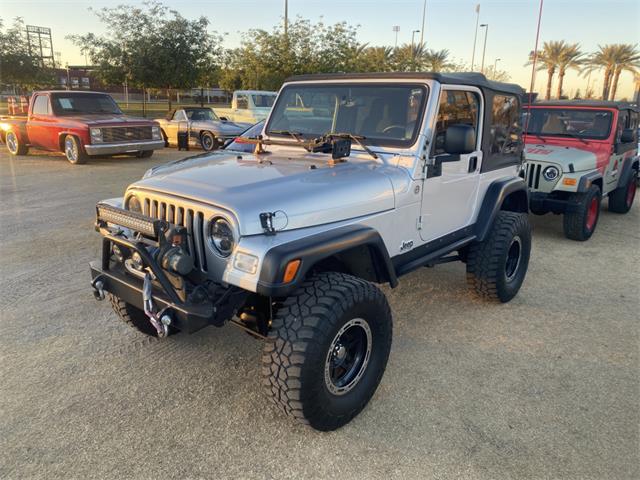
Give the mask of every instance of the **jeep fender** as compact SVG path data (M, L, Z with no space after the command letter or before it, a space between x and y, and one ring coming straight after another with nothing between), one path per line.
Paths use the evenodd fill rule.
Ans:
M626 186L632 176L637 174L639 166L639 157L629 157L625 160L621 170L621 172L617 186L617 187Z
M382 239L377 231L372 228L361 225L347 225L277 246L267 251L263 261L257 287L257 293L267 296L285 296L299 285L310 270L321 262L337 255L344 255L347 260L358 262L361 267L371 272L365 279L381 283L388 283L393 287L397 286L398 281L387 250ZM293 280L286 284L282 282L287 264L291 261L298 259L302 261Z
M504 210L523 213L528 213L528 188L523 178L518 176L505 179L500 179L492 182L485 194L475 226L475 231L476 241L483 241L487 236L499 211Z
M585 192L594 184L599 185L602 191L602 175L599 171L595 170L586 174L581 177L578 184L577 192Z

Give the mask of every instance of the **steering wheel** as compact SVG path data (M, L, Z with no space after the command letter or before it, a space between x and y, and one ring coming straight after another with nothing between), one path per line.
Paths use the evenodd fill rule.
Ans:
M400 129L403 134L405 130L405 126L401 125L394 124L394 125L387 126L387 127L383 129L382 133L387 134L392 130L395 129Z

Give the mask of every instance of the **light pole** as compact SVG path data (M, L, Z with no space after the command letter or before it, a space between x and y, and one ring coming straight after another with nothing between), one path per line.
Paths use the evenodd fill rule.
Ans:
M286 39L288 36L288 0L285 0L284 11L284 33Z
M484 27L485 29L485 34L483 50L481 66L481 73L484 73L484 69L485 57L487 40L489 24L480 24L480 27Z
M414 30L412 31L411 44L411 63L412 71L416 70L415 69L415 56L414 41L414 37L415 33L419 33L421 31L419 30Z
M400 26L399 25L395 25L392 27L392 31L395 32L395 43L394 48L397 48L398 34L400 30Z
M500 58L496 58L494 64L494 75L496 74L497 70L497 63L501 60Z
M471 71L475 70L474 69L475 55L477 38L479 22L480 4L477 4L475 10L477 15L476 22L476 26L474 38L472 57L471 66Z
M424 0L423 6L422 19L421 31L420 40L420 44L422 45L424 41L425 18L426 14L426 8L427 0Z

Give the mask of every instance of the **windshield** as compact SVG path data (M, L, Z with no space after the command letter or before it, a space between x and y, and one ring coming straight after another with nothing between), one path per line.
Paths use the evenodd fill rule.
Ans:
M75 92L55 93L51 95L53 112L57 115L86 114L113 114L120 115L123 113L113 99L108 94L95 94Z
M219 119L212 109L208 108L199 108L195 109L185 109L185 112L189 120L196 121L215 121L219 120Z
M287 136L286 132L291 132L305 138L315 138L328 133L343 133L366 137L365 143L371 145L408 147L414 143L420 127L420 119L424 110L427 94L426 86L415 85L378 84L352 84L318 85L308 84L287 86L281 91L265 132L269 135L280 135Z
M524 111L523 125L527 126L527 134L547 136L576 137L586 139L605 139L609 136L612 120L612 112L607 110L589 109L532 108Z
M253 94L252 97L255 107L262 108L271 108L275 102L276 96L275 94Z

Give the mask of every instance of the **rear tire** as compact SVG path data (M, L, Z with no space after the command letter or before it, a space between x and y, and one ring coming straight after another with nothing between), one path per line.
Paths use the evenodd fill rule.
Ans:
M531 230L527 214L505 211L500 211L497 215L489 235L484 241L471 244L468 249L467 272L467 284L479 296L484 299L506 303L512 299L518 292L525 278L529 261L531 245Z
M592 185L587 192L573 194L568 201L577 208L576 212L563 214L563 228L565 236L570 239L578 241L585 241L589 239L595 231L600 214L601 198L600 188L596 185Z
M201 132L200 138L200 142L202 147L205 151L211 151L215 150L219 148L219 143L216 137L209 131Z
M633 204L637 188L636 179L637 175L635 173L629 179L626 185L622 185L613 191L608 196L608 210L615 213L619 213L623 214L628 212L631 208Z
M19 156L28 155L29 147L20 142L19 136L13 131L8 131L4 139L8 150L11 155L15 156Z
M69 162L75 165L80 164L85 164L89 157L85 151L84 147L78 139L78 138L72 135L67 135L64 139L64 152L66 157Z
M284 303L275 314L268 340L264 344L262 359L263 384L275 404L286 414L320 431L331 431L345 425L363 409L372 397L383 375L390 351L392 336L392 321L390 309L384 294L373 284L346 274L328 272L316 275L306 280Z
M117 316L126 324L131 327L148 336L157 337L157 332L144 312L138 308L122 300L118 297L110 293L107 293L107 297L110 302L113 309Z

